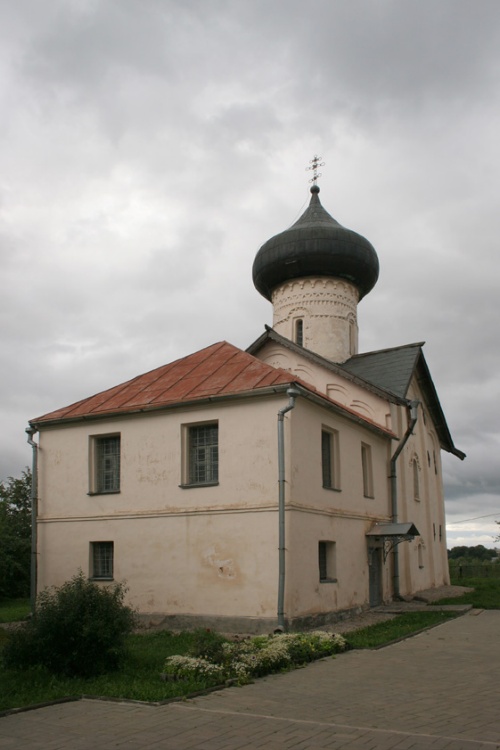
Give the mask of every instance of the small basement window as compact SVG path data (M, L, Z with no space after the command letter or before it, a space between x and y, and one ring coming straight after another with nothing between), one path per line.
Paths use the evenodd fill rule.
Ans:
M336 543L332 541L320 541L318 545L319 583L336 582Z

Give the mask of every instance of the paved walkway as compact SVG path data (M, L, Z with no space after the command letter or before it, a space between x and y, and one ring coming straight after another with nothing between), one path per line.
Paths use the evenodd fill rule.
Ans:
M500 662L500 611L473 611L410 639L376 651L355 651L320 661L288 674L271 676L241 688L234 687L184 702L158 706L84 700L11 715L0 718L0 748L58 750L62 749L87 750L118 748L138 750L355 750L492 750L500 748L500 696L498 686Z

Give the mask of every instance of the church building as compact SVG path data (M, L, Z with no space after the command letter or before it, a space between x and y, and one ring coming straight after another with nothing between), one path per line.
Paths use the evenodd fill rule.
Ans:
M293 226L268 240L258 251L252 268L255 287L273 306L273 324L244 351L223 341L83 400L30 421L29 433L38 437L36 568L37 590L60 585L80 570L101 584L126 581L128 602L146 619L173 628L205 626L228 632L261 632L318 627L370 607L449 583L440 450L465 458L454 445L420 343L359 354L357 305L375 286L379 271L378 254L367 239L341 225L322 207L315 179L309 206Z

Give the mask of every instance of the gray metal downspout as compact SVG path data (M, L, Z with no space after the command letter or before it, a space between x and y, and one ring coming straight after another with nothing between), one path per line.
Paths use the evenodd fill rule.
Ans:
M284 631L285 627L284 612L285 570L285 463L284 440L284 415L289 411L293 409L295 405L295 398L301 394L298 390L291 387L286 391L289 398L289 402L287 406L281 409L278 413L278 462L279 484L279 504L278 508L279 516L279 569L278 592L278 605L277 609L278 625L278 629Z
M32 458L32 475L31 498L31 504L32 508L31 513L32 528L31 533L31 563L30 586L30 596L31 614L34 615L36 603L37 585L37 508L38 486L38 444L34 442L33 437L37 431L34 427L28 427L25 431L28 435L28 444L32 446L33 453Z
M390 464L391 509L392 520L393 524L398 522L398 506L397 485L396 462L400 454L412 433L418 417L418 408L420 401L414 400L409 403L410 415L410 421L406 432L391 459ZM399 565L398 544L393 547L393 562L394 566L393 583L394 598L400 598L400 586Z

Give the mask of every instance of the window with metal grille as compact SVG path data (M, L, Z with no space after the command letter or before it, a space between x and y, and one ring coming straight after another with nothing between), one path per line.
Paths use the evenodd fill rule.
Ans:
M113 579L114 542L91 542L91 577L95 579Z
M320 541L318 544L319 582L334 582L337 580L336 575L336 543L331 541Z
M95 471L94 492L98 493L117 492L120 490L120 435L100 437L94 439L95 453Z
M322 430L321 437L322 478L323 488L340 490L339 442L339 436L337 431L333 430Z
M218 482L218 423L189 426L188 436L189 452L188 459L188 484L193 485L213 484Z

